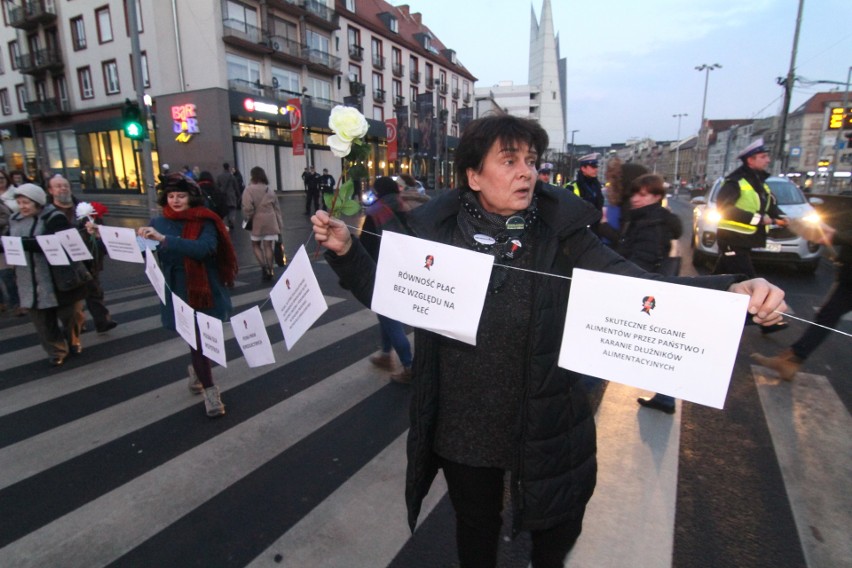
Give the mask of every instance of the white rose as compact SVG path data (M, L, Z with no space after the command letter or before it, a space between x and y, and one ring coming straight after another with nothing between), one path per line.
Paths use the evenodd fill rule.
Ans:
M347 142L352 142L355 138L360 138L366 135L368 130L368 124L364 116L356 109L351 107L335 106L331 111L329 119L329 126L339 138Z
M344 140L339 135L332 135L328 137L328 144L330 147L333 154L339 158L345 158L349 154L352 142Z

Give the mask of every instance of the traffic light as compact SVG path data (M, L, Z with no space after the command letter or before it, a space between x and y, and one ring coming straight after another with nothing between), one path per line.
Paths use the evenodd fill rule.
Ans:
M146 130L142 118L142 114L137 103L133 102L129 99L126 99L125 104L122 110L122 123L124 132L127 137L133 140L143 140L146 136Z

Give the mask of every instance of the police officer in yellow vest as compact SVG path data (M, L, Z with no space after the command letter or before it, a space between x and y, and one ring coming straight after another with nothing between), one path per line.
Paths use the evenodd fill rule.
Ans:
M766 247L767 226L773 224L786 227L787 221L771 193L766 181L769 176L768 170L771 160L763 139L759 138L745 148L737 157L742 161L742 165L726 177L717 197L717 208L721 216L717 231L717 242L720 253L713 274L744 274L751 278L757 277L751 258L751 248ZM786 323L761 328L764 333L770 333L786 328Z
M602 185L597 176L598 172L600 155L597 152L580 157L579 162L579 170L576 180L564 186L580 197L594 206L598 211L602 211L604 200Z

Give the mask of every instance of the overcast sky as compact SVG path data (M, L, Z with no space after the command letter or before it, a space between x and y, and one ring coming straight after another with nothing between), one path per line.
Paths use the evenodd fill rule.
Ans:
M780 113L784 90L776 84L776 78L786 76L790 63L798 5L798 0L551 0L555 31L560 41L561 56L567 58L568 131L577 129L574 143L602 145L644 137L665 140L677 139L678 113L689 114L681 120L681 138L697 132L700 122L706 73L693 69L700 64L720 63L722 68L710 72L706 114L709 119L758 118ZM424 22L445 45L456 50L460 61L477 77L477 87L490 86L504 80L527 85L531 9L540 17L543 0L391 0L394 5L408 4L413 12L422 12ZM829 80L845 84L852 57L852 0L805 0L795 74L807 80ZM815 92L844 89L843 85L806 85L798 82L792 98L791 112Z

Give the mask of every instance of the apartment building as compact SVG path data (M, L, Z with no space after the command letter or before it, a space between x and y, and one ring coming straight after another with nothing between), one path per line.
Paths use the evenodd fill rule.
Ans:
M167 162L173 171L186 164L217 173L227 161L245 173L255 165L263 166L276 190L302 190L301 173L306 166L327 167L337 177L343 164L328 151L328 116L333 105L346 103L361 108L370 122L368 137L374 152L369 164L372 176L410 170L423 178L435 178L436 166L447 168L466 110L471 105L475 78L423 23L421 14L377 0L146 0L136 3L144 92L150 99L150 131L155 169ZM140 155L122 132L121 111L126 99L136 100L130 29L124 0L4 0L0 58L0 166L24 170L30 177L61 172L79 192L139 194L142 190ZM398 119L398 159L387 160L387 120ZM294 151L293 127L304 135L304 152ZM425 105L426 93L432 98L432 106Z

